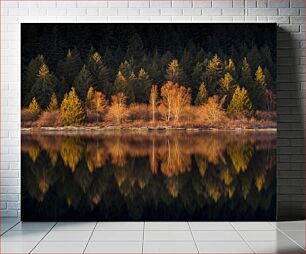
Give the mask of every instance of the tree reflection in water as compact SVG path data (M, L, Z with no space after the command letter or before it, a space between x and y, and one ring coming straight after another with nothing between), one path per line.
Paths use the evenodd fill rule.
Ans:
M27 220L96 220L219 220L268 220L275 219L275 197L276 135L272 133L246 133L203 131L199 132L176 131L158 132L108 131L90 134L82 133L75 134L43 133L22 133L22 219Z

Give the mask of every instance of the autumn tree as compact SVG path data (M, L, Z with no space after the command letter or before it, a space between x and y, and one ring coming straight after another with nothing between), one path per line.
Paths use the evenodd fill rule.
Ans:
M54 74L49 72L49 68L46 64L42 64L39 69L35 83L32 86L30 93L31 97L35 97L42 109L46 109L48 105L51 96L56 89L57 84L57 80Z
M36 116L40 114L41 110L39 105L38 102L37 102L35 97L33 97L32 100L29 105L29 109L32 114L36 115Z
M92 110L93 106L93 100L95 92L94 88L92 86L88 89L86 97L86 108L90 110Z
M158 94L158 90L157 85L152 85L150 95L150 107L152 111L152 121L155 122L155 117L157 106Z
M201 83L201 84L198 91L195 101L195 105L202 105L206 103L208 99L208 97L206 87L204 83Z
M68 125L75 124L79 124L85 119L86 115L84 108L83 108L81 100L79 99L77 95L74 87L73 86L71 90L68 94L66 93L63 100L61 104L60 110L61 118L64 124Z
M93 78L86 65L83 65L82 69L81 70L76 77L74 81L74 84L75 90L78 96L80 97L81 101L85 102L86 97L88 89L93 85Z
M92 101L93 108L96 112L97 121L98 123L99 116L104 110L105 109L107 105L107 101L104 94L101 92L96 91L94 94Z
M163 86L162 85L161 92L162 102L165 107L166 108L168 113L166 119L168 122L171 118L172 114L173 114L175 120L178 121L185 107L189 105L190 104L191 96L191 90L182 86L180 86L177 84L174 85L173 82L169 81Z
M173 81L171 82L176 83L180 82L181 73L181 69L177 59L173 59L169 64L167 68L165 77L167 81Z
M267 82L266 77L261 66L258 66L257 70L255 74L255 85L253 89L253 96L252 100L255 108L258 109L265 109L266 96Z
M110 98L112 99L111 105L107 114L107 119L111 120L112 122L115 118L116 123L121 124L123 120L127 118L128 116L128 110L126 104L127 97L121 92L120 92Z
M234 78L232 76L228 71L227 73L225 73L224 77L221 78L219 82L219 90L218 92L221 97L226 96L225 99L225 105L224 105L226 108L229 104L236 87Z
M227 110L230 116L238 117L242 115L248 117L249 117L253 116L255 112L254 109L253 105L248 95L248 91L244 88L240 88L240 86L237 86L229 106Z
M48 110L49 112L58 110L58 101L55 93L53 93L50 100L49 104L47 108L47 112Z

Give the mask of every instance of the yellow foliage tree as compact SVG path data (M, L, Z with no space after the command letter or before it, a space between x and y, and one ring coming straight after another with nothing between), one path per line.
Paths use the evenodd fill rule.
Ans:
M151 89L150 96L150 106L152 110L152 121L155 122L155 117L157 105L158 91L157 86L155 85L153 85Z
M93 87L92 86L88 89L86 99L86 105L87 109L92 110L93 108L93 104L94 94L95 92Z
M41 111L40 107L34 96L33 98L29 105L29 109L31 113L35 115L39 115Z
M61 118L64 124L68 125L73 124L79 124L85 119L86 115L85 111L80 100L77 95L74 88L72 88L70 92L67 94L65 94L64 98L61 104L60 110Z
M58 108L58 103L57 98L54 92L51 97L50 102L47 108L47 111L51 112L52 111L56 111Z
M94 94L92 101L92 103L93 107L96 112L97 120L98 122L99 114L103 112L107 105L107 100L105 99L105 95L101 92L97 92L97 90Z

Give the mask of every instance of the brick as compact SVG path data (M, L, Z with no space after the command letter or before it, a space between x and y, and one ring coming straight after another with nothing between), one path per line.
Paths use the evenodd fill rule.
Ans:
M183 10L180 8L170 8L172 9L164 8L166 9L161 9L161 15L163 15L168 16L166 15L175 16L179 16L183 14Z
M301 8L305 7L305 1L303 0L290 0L290 7L303 7Z
M71 1L73 0L68 1L64 1L60 0L61 1L57 1L57 8L76 8L77 6L77 1Z
M128 7L128 1L126 0L124 1L108 1L108 6L112 8L114 7L119 8L123 8Z
M194 0L193 3L193 7L206 7L204 8L212 7L212 1L210 0Z
M280 8L279 11L279 15L284 16L298 16L300 13L300 9L296 8Z
M77 1L77 7L84 8L106 8L107 6L107 0L94 1L90 0L91 1Z
M271 16L273 17L268 17L268 22L272 23L283 24L289 24L289 17L283 17L275 16Z
M219 22L223 23L224 22L231 22L233 21L233 17L229 16L228 17L224 16L213 16L212 19L213 22Z
M150 3L150 8L170 8L171 6L171 0L151 0Z
M305 17L295 16L291 16L290 19L290 23L294 24L301 23L299 24L304 24L305 20Z
M202 8L202 15L205 16L221 16L222 12L221 8Z
M268 0L257 0L257 7L260 8L266 8L268 6L267 1Z
M120 8L119 7L118 12L119 17L120 15L131 16L138 16L140 12L138 8Z
M97 8L87 8L86 13L88 16L98 16L99 12L99 9Z
M150 1L148 0L140 0L142 1L136 0L130 0L129 3L129 7L132 8L146 8L150 7Z
M222 9L222 15L227 16L241 16L245 15L245 10L242 8L226 8Z
M274 7L278 8L285 7L289 7L290 5L290 4L289 0L269 0L268 3L268 7Z
M152 8L148 9L140 9L140 15L143 16L159 16L160 14L160 9L156 8Z
M244 8L245 6L245 1L243 0L233 0L233 7L236 8Z
M67 15L70 16L85 16L86 14L86 9L84 8L71 8L67 9Z
M252 16L276 16L277 14L277 9L273 8L256 8L252 9L254 8L251 9L247 9L247 15Z
M172 19L172 21L179 22L185 22L192 21L192 17L190 16L173 16Z
M183 11L183 15L186 16L198 16L202 14L202 9L200 8L184 8Z
M110 8L100 8L99 11L99 15L102 16L117 16L118 14L118 9L114 8L108 9Z
M190 7L188 8L192 7L192 0L173 0L172 3L172 7L188 7L186 8Z
M212 6L213 8L217 7L226 8L232 8L233 6L233 1L231 0L212 0Z
M248 8L255 8L257 4L256 1L257 0L246 0L245 3L245 7Z
M25 9L14 8L10 8L9 11L9 15L12 16L28 16L29 14L29 9L25 8Z

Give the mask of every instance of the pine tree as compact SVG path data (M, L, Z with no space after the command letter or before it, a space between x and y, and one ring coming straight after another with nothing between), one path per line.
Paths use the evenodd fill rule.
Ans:
M166 81L171 81L176 84L180 82L181 74L182 71L179 64L177 59L175 59L170 62L166 71L166 76L164 77L168 80Z
M236 67L232 59L230 57L228 61L225 61L225 71L229 73L234 78L236 78Z
M208 99L208 97L206 87L204 83L201 83L200 87L195 100L195 105L202 105L206 103Z
M47 108L47 112L48 110L49 112L58 110L58 103L57 98L55 93L53 93L50 100L49 104Z
M253 116L255 112L253 106L253 105L248 95L248 93L246 89L244 88L240 88L240 86L237 86L229 106L227 110L230 116L237 117L238 117L242 115L248 117L249 117Z
M252 73L250 66L248 62L247 58L244 58L242 63L241 72L240 84L242 87L246 87L248 90L252 89L253 84Z
M144 55L143 43L141 38L136 32L129 40L129 42L125 58L129 60L133 60L136 64L138 64Z
M134 88L135 98L135 102L146 103L148 103L148 99L150 91L150 88L152 84L152 82L149 77L149 76L142 67L139 72L137 78L137 82L136 80Z
M90 110L94 109L93 108L93 100L95 92L94 88L92 86L88 89L86 97L86 108Z
M128 78L127 80L120 70L117 75L112 89L112 93L115 94L122 93L126 94L128 101L128 103L132 103L135 99L134 95L134 91L132 85L136 79L136 77L134 73L132 72Z
M102 60L101 55L97 52L96 51L90 55L87 66L90 73L91 73L93 81L92 85L96 88L94 89L101 91L108 96L110 96L111 91L110 90L111 86L110 79L110 73L108 68L104 62Z
M208 94L211 95L215 94L216 90L217 86L218 88L218 83L222 75L222 63L220 59L216 53L214 56L208 63L205 74L206 86L207 86Z
M56 89L57 84L57 80L54 74L49 72L48 66L46 64L42 64L38 71L37 78L31 89L30 94L31 97L35 97L42 109L44 109L48 106L49 100L52 95Z
M76 77L74 81L75 90L80 98L83 102L85 101L88 89L93 85L93 80L92 76L85 65L84 65L80 72L79 73Z
M256 109L265 109L266 95L267 84L266 77L261 67L262 66L258 66L257 70L255 74L255 85L253 94L254 94L253 102Z
M31 113L35 115L39 115L41 111L40 107L34 96L32 99L32 100L29 105L29 109Z
M60 110L61 118L64 124L67 125L75 124L79 124L85 119L86 115L84 108L83 108L81 100L78 97L74 88L74 86L69 93L65 95L63 100L61 104Z
M75 48L71 50L69 49L67 53L66 58L64 61L60 60L57 65L57 71L56 73L60 80L60 87L58 91L59 99L63 98L64 94L68 92L71 88L73 84L75 77L77 76L81 69L83 65L80 55L79 51Z

